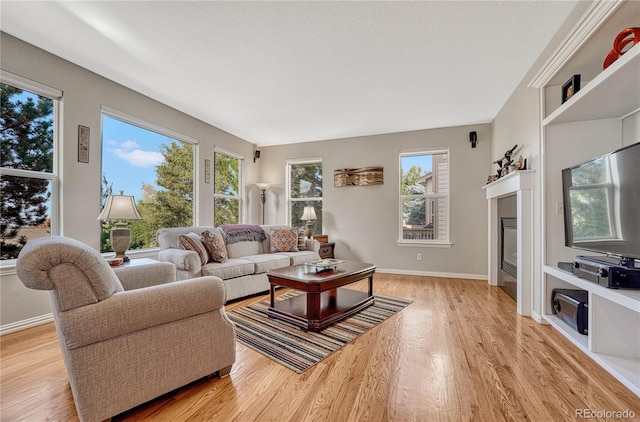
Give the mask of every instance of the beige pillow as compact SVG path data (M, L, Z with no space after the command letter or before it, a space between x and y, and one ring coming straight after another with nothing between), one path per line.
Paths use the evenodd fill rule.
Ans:
M288 228L286 229L271 229L270 234L270 250L273 254L273 252L289 252L298 251L298 228Z
M206 264L209 260L208 254L201 240L200 235L192 232L185 235L179 235L179 241L184 250L190 250L195 252L199 255L202 265Z

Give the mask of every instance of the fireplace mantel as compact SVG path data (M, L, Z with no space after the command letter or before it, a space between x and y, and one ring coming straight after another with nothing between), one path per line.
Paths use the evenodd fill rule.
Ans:
M517 195L517 230L518 234L517 277L517 310L520 315L531 316L533 296L533 200L534 170L521 170L509 174L483 187L486 192L486 197L488 201L488 272L489 284L498 285L499 257L499 239L500 223L498 213L498 199L506 196Z

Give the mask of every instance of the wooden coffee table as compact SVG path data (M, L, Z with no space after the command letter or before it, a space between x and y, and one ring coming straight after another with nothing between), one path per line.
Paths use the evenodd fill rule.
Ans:
M267 273L270 284L270 306L267 313L271 317L278 318L299 326L308 331L318 331L333 323L353 314L373 304L375 300L373 296L373 276L375 272L376 266L371 264L349 261L343 261L334 269L320 272L316 272L314 268L304 265L298 265L272 270ZM305 293L276 303L275 298L275 286L282 286L301 291ZM369 282L368 292L363 292L341 287L368 278Z

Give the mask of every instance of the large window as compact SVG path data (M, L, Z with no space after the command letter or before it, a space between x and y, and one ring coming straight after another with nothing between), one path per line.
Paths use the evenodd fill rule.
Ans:
M307 223L301 219L305 206L313 206L317 219L314 224L314 233L322 233L323 190L322 183L323 179L322 166L322 161L317 160L310 160L291 162L287 162L287 174L288 178L287 189L287 196L289 216L289 224L293 227L304 227Z
M156 233L159 228L187 226L193 225L194 193L193 177L194 145L197 141L171 131L123 114L113 110L104 110L102 118L102 207L110 194L118 194L120 190L126 195L133 195L142 220L128 221L128 226L132 231L132 243L129 249L141 249L157 247ZM109 241L109 231L115 222L104 222L102 228L100 249L104 252L112 250Z
M241 222L241 196L240 192L241 180L240 181L242 159L228 152L215 151L214 156L214 225L217 227L224 224L237 224Z
M0 86L1 104L0 137L0 261L7 262L15 259L24 245L31 239L57 234L58 217L57 208L57 175L55 158L57 126L57 110L61 92L3 71Z
M400 154L400 241L411 243L449 243L449 153L445 149L437 151L423 151Z

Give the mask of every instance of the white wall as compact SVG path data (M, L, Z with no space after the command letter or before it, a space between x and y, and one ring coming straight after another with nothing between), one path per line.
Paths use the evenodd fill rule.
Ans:
M103 105L200 140L196 150L197 163L195 184L198 200L196 214L199 224L213 224L213 184L204 184L204 158L213 159L214 145L245 156L245 182L256 182L260 164L252 161L253 145L203 122L182 113L4 33L0 33L0 61L2 69L63 91L62 111L63 115L63 125L61 134L60 163L62 171L60 175L62 218L61 223L61 234L80 240L98 250L99 244L100 225L96 218L100 212L101 138L101 109ZM3 269L0 287L0 321L1 327L50 313L48 293L29 290L24 287L15 275L15 271ZM90 150L90 162L86 164L77 162L77 125L87 126L91 129ZM245 211L250 210L247 221L258 221L259 215L253 190L248 190L247 194L251 196L245 203Z
M457 275L487 279L486 255L477 252L486 250L487 238L487 209L482 188L488 176L487 165L490 159L491 125L485 124L332 140L262 148L262 180L277 184L268 191L266 223L286 224L285 167L287 160L320 157L323 162L324 233L336 244L335 251L338 258L366 261L373 263L383 270L409 273ZM450 148L451 198L451 248L424 248L399 246L399 154L401 150L417 148ZM380 166L384 168L384 185L366 186L334 187L333 179L334 169ZM478 147L472 150L469 140L469 131L478 131ZM417 252L423 253L423 261L416 261ZM321 228L317 227L314 232L319 233Z

